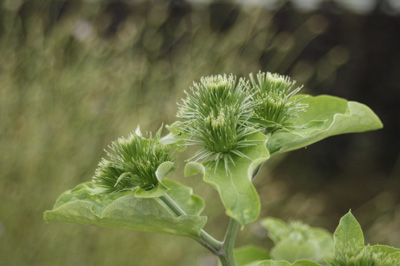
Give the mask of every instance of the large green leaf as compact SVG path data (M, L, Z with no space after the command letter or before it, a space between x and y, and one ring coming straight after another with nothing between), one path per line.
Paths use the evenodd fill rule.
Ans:
M192 191L186 187L168 179L164 179L164 183L169 189L167 193L187 214L177 217L160 198L139 198L135 196L134 192L129 192L109 194L92 194L94 185L89 182L81 184L71 190L67 191L60 196L53 209L44 213L44 219L48 222L60 222L79 223L96 225L106 227L158 232L186 236L198 236L202 227L206 224L207 218L203 216L198 216L204 207L204 203L199 197L192 195Z
M331 255L333 250L333 239L331 234L324 229L311 227L298 221L293 221L287 224L279 219L270 217L262 220L262 224L268 231L269 237L273 240L275 244L270 253L272 258L276 260L285 260L291 262L301 259L306 259L321 262Z
M350 246L360 250L364 248L364 240L363 233L361 227L351 212L349 212L342 217L336 230L334 234L334 241L335 245L334 247L335 253L340 253L346 251L346 248Z
M335 97L324 95L315 97L300 95L298 97L304 97L299 101L308 105L307 111L300 113L289 121L294 125L292 127L272 133L268 141L267 146L271 154L280 153L301 148L321 140L330 136L347 133L362 132L382 128L382 123L376 115L370 108L363 104Z
M245 266L321 266L321 265L315 262L308 260L299 260L295 262L292 264L286 261L280 260L267 260L265 261L260 261L248 264Z
M246 137L250 140L255 140L255 146L246 147L240 151L249 158L233 155L234 165L230 162L229 167L229 173L227 173L224 165L220 164L215 169L215 163L211 162L199 163L191 162L186 165L185 172L185 176L191 176L197 174L202 174L205 182L213 186L218 191L226 210L227 215L238 221L243 225L247 224L254 221L258 218L260 211L260 202L259 197L252 183L253 176L262 163L266 161L269 157L269 153L265 145L267 137L261 133L258 132Z

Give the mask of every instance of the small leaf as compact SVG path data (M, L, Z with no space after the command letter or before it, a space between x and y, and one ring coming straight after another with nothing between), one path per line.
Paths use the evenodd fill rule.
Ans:
M334 242L335 244L334 249L336 253L344 252L349 245L353 246L352 247L360 250L364 248L364 240L363 233L361 227L351 212L349 212L341 218L340 222L334 234Z
M170 187L168 192L169 196L179 204L189 214L177 217L163 203L159 198L136 198L133 192L129 192L106 194L91 194L94 186L91 182L80 184L75 188L62 194L57 201L53 210L44 212L44 219L48 222L60 222L79 223L96 225L104 227L119 228L146 231L158 232L177 235L188 236L198 236L202 227L205 225L207 218L203 216L197 216L205 206L203 202L199 197L191 195L191 190L184 186L172 181L164 180Z
M160 183L164 181L163 180L169 173L175 169L174 163L172 162L165 162L158 166L155 174L156 174L157 179Z
M252 262L257 261L266 260L270 258L267 251L263 248L252 245L248 245L235 249L234 254L237 266L243 266Z
M257 193L252 183L252 179L254 174L261 164L269 158L269 153L265 146L267 137L261 133L257 132L248 136L247 139L255 141L256 145L244 148L240 151L247 157L232 156L235 164L229 163L229 173L227 174L224 164L219 164L216 168L214 162L197 163L193 162L188 163L185 168L185 176L189 176L197 174L202 174L205 182L213 186L219 193L226 211L227 215L238 221L243 225L247 224L254 221L258 218L260 210L260 201Z
M181 126L182 122L178 121L177 121L170 125L165 126L170 132L169 134L160 139L160 142L165 145L168 145L172 147L178 149L176 150L183 152L186 148L185 143L186 143L185 139L186 140L190 138L190 136L184 134Z
M382 123L376 115L370 108L363 104L335 97L324 95L316 97L305 97L301 95L294 97L303 97L299 102L309 105L305 112L301 112L295 117L287 121L293 125L286 130L282 130L272 133L268 141L267 146L271 154L280 153L301 148L331 136L348 133L363 132L382 128Z

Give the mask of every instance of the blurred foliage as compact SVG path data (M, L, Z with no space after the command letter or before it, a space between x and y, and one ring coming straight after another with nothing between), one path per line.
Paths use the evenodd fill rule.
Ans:
M4 0L0 5L0 201L0 261L2 265L212 265L216 263L205 250L191 240L164 235L121 231L80 225L58 224L44 224L42 216L43 210L50 209L59 193L91 178L106 146L119 136L126 136L140 124L143 130L156 131L162 122L169 124L176 119L177 104L183 96L183 91L202 76L220 73L233 73L240 76L260 70L287 74L307 85L305 91L317 94L327 93L363 102L372 107L383 120L385 130L361 135L340 136L291 155L268 163L255 182L262 197L264 213L286 219L291 217L332 230L342 215L351 207L366 230L366 241L385 243L400 247L400 200L398 196L400 168L397 139L400 133L398 119L400 60L399 16L383 10L384 4L375 8L372 13L360 15L342 9L332 1L324 1L319 8L311 12L297 11L290 2L271 8L220 1L206 4L177 1L40 1ZM182 168L178 168L172 176L189 185L206 198L206 215L210 215L209 230L221 238L227 222L215 192L207 188L199 178L182 179ZM271 246L265 239L267 233L257 224L253 224L239 234L238 245L251 242Z

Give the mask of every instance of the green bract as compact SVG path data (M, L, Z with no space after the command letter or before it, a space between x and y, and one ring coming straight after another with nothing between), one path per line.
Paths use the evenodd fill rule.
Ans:
M131 190L139 187L147 191L156 188L159 183L156 173L158 167L165 162L173 161L169 147L159 142L160 136L160 130L154 138L147 139L138 134L130 134L128 138L121 137L116 141L112 143L109 147L111 151L107 151L109 160L103 158L98 167L93 178L93 182L96 186L97 192L107 193Z
M258 124L262 128L264 133L270 133L282 128L289 127L288 120L293 117L297 116L301 112L305 111L308 105L300 102L301 98L293 99L293 96L300 91L301 87L294 88L296 82L291 80L289 77L271 73L270 72L264 73L258 72L256 80L252 74L250 74L251 85L252 83L251 90L255 103L253 117L252 121Z

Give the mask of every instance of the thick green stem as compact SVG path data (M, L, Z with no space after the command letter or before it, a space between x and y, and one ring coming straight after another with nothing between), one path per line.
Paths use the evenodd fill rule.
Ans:
M218 256L223 266L236 266L236 264L234 256L234 248L236 237L239 227L239 222L231 218L230 218L225 237L222 247L222 254Z
M234 255L234 248L236 237L239 227L239 222L231 218L230 218L228 226L226 232L225 237L223 242L218 241L206 232L205 230L201 229L200 236L196 237L195 236L195 240L208 249L215 255L218 256L222 266L236 266ZM183 209L167 194L160 197L160 199L176 216L187 215Z
M199 243L208 249L214 254L217 256L219 256L221 252L222 244L224 244L214 238L205 231L205 230L201 229L199 237L195 238ZM162 195L160 198L169 208L176 216L187 215L183 209L167 194Z

